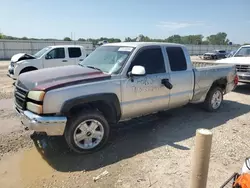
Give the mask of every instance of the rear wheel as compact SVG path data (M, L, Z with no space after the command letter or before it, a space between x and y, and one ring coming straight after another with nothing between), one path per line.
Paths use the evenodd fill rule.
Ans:
M223 101L223 92L221 88L219 87L215 87L211 89L208 93L206 98L204 102L204 106L206 110L210 112L214 112L218 110L220 108Z
M65 138L68 145L72 150L78 153L91 153L100 149L107 143L109 136L110 128L108 123L104 117L100 112L96 111L93 111L89 112L83 112L70 119L67 124L65 132Z

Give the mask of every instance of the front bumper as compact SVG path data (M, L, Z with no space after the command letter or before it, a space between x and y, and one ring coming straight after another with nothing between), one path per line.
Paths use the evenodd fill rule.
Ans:
M246 74L238 73L239 81L239 82L246 83L250 83L250 74Z
M208 55L204 56L203 54L203 59L213 59L213 55Z
M67 118L63 116L42 116L38 115L26 110L27 111L22 111L19 109L15 107L15 109L21 120L22 124L30 130L32 130L38 132L44 132L48 134L46 135L53 136L59 136L64 134L64 131L66 126Z
M8 76L13 79L16 80L16 78L14 74L14 67L13 67L10 65L9 64L8 71L7 76Z

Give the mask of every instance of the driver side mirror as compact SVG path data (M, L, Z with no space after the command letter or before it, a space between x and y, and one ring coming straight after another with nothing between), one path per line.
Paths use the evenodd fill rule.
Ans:
M45 56L45 59L52 59L52 56L48 54Z
M145 67L143 66L136 65L134 66L133 66L132 70L129 74L129 76L142 76L146 75Z

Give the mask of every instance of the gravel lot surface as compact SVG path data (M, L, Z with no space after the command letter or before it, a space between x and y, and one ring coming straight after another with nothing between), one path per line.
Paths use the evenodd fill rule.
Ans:
M107 146L102 150L93 154L83 156L70 153L65 146L63 138L57 137L33 136L31 131L25 131L14 113L12 106L13 81L6 76L8 62L0 62L0 180L0 187L8 188L37 187L63 187L67 188L86 187L96 187L109 188L116 187L123 188L134 187L141 188L150 187L154 188L161 187L189 187L191 155L194 147L194 137L196 129L201 128L211 129L213 133L213 141L209 172L208 187L220 187L232 173L240 171L245 158L249 156L250 148L248 141L250 130L250 85L241 85L233 92L225 96L222 108L216 113L208 113L204 111L198 105L190 105L177 109L133 120L122 124L112 131L112 136Z

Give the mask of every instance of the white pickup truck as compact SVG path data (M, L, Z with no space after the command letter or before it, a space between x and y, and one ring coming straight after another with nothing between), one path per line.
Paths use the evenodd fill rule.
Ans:
M239 79L239 82L246 83L250 83L250 45L245 45L243 46L242 46L236 51L232 57L227 58L215 61L217 62L215 63L224 64L229 64L236 65L236 68Z
M22 53L15 54L11 59L10 65L9 65L8 69L8 73L7 75L13 79L17 79L18 76L23 73L40 69L47 68L63 66L68 65L77 65L80 61L84 60L86 56L86 52L83 46L73 45L60 45L55 46L49 46L42 49L35 54L33 55Z

